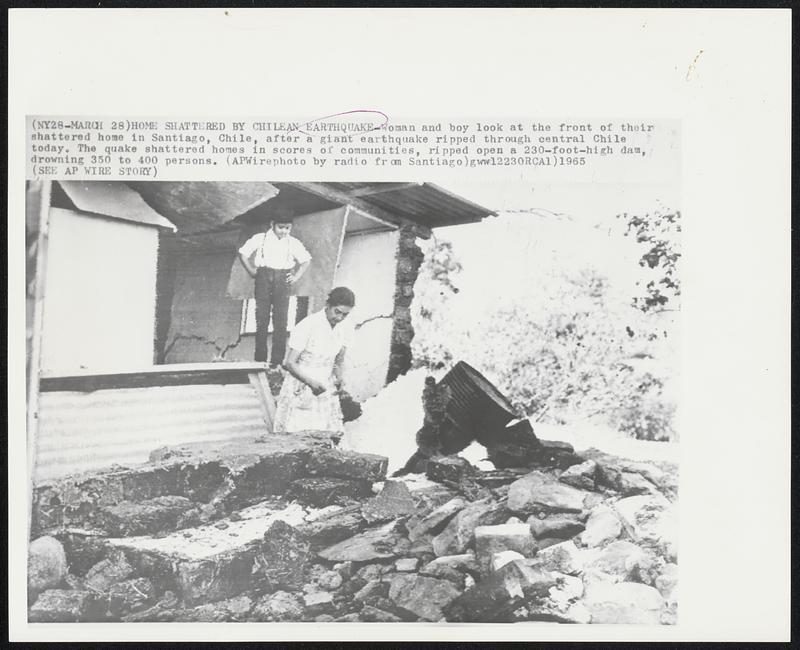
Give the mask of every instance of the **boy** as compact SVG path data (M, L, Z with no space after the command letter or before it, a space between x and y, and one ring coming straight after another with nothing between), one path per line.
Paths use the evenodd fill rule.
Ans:
M290 286L304 274L310 264L311 256L303 244L297 239L291 236L292 220L290 216L282 215L274 217L270 228L249 238L239 250L239 259L246 270L255 280L256 320L255 361L265 362L267 358L267 341L271 310L273 321L273 338L270 368L274 369L283 363L286 349L289 295Z

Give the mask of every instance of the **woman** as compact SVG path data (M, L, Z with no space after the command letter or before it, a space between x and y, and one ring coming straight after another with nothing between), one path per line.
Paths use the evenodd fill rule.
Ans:
M355 297L352 291L345 287L337 287L330 292L324 309L304 319L294 327L289 339L289 349L283 365L287 372L278 399L274 425L274 432L292 432L309 430L343 433L342 413L339 398L342 382L342 365L347 343L353 330L344 321L354 306Z

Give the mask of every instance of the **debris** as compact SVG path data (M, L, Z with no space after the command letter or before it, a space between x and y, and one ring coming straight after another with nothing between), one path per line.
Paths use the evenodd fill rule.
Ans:
M315 449L309 454L307 462L307 472L313 476L318 475L333 478L341 478L353 480L361 480L373 482L385 480L388 461L386 457L370 454L365 454L335 449Z
M591 490L595 490L596 484L597 464L592 460L588 460L582 463L570 466L560 474L559 480L567 484L580 489Z
M408 558L403 558L396 560L395 565L395 570L399 572L408 572L415 571L419 563L419 559L414 557Z
M664 603L662 597L655 588L638 583L628 582L598 582L593 583L588 589L583 602L591 614L593 623L610 624L656 625L660 623L660 616Z
M365 622L402 622L403 619L391 613L369 605L364 605L358 615L358 620Z
M29 611L28 622L78 622L99 621L103 619L105 613L102 599L94 591L87 591L52 589L41 593Z
M414 513L416 509L414 501L409 490L402 481L385 481L383 488L379 494L364 503L361 510L363 518L369 523L383 522Z
M564 515L558 514L540 518L536 515L532 515L527 519L532 532L537 539L552 538L567 539L575 536L583 531L585 527L583 523L574 515Z
M615 512L609 506L601 505L592 510L586 524L586 528L581 534L580 539L582 544L586 546L593 547L601 546L618 538L622 531L622 526Z
M503 524L488 526L479 526L474 529L476 556L483 571L487 571L490 567L494 554L503 551L516 551L524 557L531 557L536 549L529 525L520 523L521 524Z
M541 471L533 471L511 484L508 494L508 509L514 512L526 514L540 510L551 512L579 512L583 510L585 493L570 486L564 485Z
M426 476L431 480L439 482L453 482L457 483L477 473L477 470L465 459L460 456L441 456L428 459L425 472Z
M156 600L156 592L151 580L141 577L123 581L111 586L107 591L108 605L108 614L111 618L118 619L151 606Z
M302 478L292 482L289 493L303 503L317 507L323 507L333 504L345 504L369 496L371 492L371 482L362 480L352 480L337 478Z
M294 594L284 591L279 591L262 596L254 605L250 613L249 620L260 622L298 621L303 619L304 609L302 601Z
M489 567L491 572L496 572L505 565L512 561L524 559L524 555L516 551L510 550L506 550L493 553L491 559Z
M97 592L105 592L109 587L122 581L129 577L134 573L134 569L128 561L125 555L122 551L117 550L110 553L108 557L95 565L88 571L84 579L85 585L90 589Z
M504 518L504 512L502 507L489 498L471 504L460 510L441 532L433 540L433 548L437 556L451 555L463 553L472 542L474 538L474 530L476 526L498 523Z
M398 575L391 581L389 593L389 597L396 605L413 613L423 619L429 621L438 621L443 617L442 608L462 593L450 581L412 574L413 575Z
M468 505L462 498L458 497L448 501L437 508L411 528L408 534L410 539L414 541L427 534L436 535L443 529L453 516Z
M580 573L583 568L583 560L579 550L572 541L566 541L539 550L532 561L532 566L547 571L553 571L565 574L572 575Z
M386 525L368 530L358 535L351 537L320 551L319 556L326 560L336 562L346 561L361 562L377 559L394 557L397 553L395 546L398 538L395 522L391 522Z
M269 585L273 588L299 588L304 582L304 572L311 558L308 542L298 530L281 520L273 521L264 534L264 538L258 553L255 557L253 572L263 575Z

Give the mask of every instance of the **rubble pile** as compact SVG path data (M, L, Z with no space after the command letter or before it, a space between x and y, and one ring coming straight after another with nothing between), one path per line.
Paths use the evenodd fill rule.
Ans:
M28 588L30 621L306 621L405 622L409 621L611 623L664 624L675 623L677 587L676 467L664 462L634 462L593 450L576 453L568 444L542 442L517 466L483 472L458 455L433 455L422 462L424 471L387 479L387 458L335 448L326 433L274 435L247 442L161 448L142 466L112 469L36 486Z

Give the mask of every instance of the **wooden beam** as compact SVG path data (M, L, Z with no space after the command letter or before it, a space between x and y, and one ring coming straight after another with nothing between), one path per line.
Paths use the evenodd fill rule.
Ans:
M357 209L361 212L378 220L386 222L393 225L400 225L403 221L411 222L413 220L395 215L383 209L369 204L345 192L339 191L321 183L303 182L292 182L287 184L321 197L332 202L342 205L349 205Z
M413 182L403 183L390 183L380 183L349 191L348 194L353 197L359 197L394 191L422 186L422 183Z

